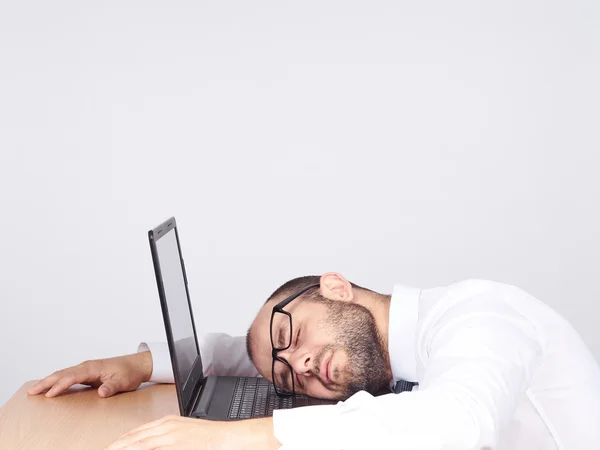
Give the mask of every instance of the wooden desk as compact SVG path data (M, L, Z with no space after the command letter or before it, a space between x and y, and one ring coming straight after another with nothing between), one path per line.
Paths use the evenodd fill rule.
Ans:
M119 394L113 397L104 399L99 397L95 388L79 387L71 388L67 393L55 398L47 398L42 395L29 396L26 391L35 382L27 382L0 410L0 450L43 450L47 449L68 450L92 450L104 448L126 432L142 424L170 414L179 414L175 389L174 385L160 385L146 384L134 392Z

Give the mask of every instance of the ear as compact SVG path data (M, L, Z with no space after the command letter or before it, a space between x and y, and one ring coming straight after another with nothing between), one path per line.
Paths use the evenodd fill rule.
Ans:
M322 274L320 281L320 292L322 296L330 300L353 301L354 297L352 286L341 274L333 272Z

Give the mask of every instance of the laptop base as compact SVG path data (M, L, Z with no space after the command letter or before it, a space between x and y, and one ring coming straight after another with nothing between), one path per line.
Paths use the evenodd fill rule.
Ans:
M337 401L317 399L303 395L288 397L278 397L273 385L263 378L257 377L206 377L205 386L200 395L200 400L189 416L211 420L239 420L272 416L275 409L286 409L312 405L335 404Z

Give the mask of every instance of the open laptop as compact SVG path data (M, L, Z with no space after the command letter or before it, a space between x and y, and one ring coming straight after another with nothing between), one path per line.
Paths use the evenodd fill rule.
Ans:
M271 416L274 409L280 409L311 405L335 403L334 401L316 399L302 395L290 397L279 397L276 393L273 385L263 378L255 377L234 377L204 376L191 304L185 267L175 218L173 217L147 233L148 234L173 371L180 411L182 416L219 420L235 420Z

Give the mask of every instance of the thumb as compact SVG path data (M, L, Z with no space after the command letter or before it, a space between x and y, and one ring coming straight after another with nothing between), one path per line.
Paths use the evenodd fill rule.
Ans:
M111 381L104 383L100 386L98 390L98 394L99 396L104 398L109 397L119 392L119 390L117 385L114 381Z

